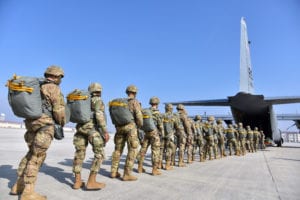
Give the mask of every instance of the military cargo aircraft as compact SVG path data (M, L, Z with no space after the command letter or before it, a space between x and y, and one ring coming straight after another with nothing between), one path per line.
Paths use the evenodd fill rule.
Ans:
M239 91L236 95L221 99L187 101L177 102L168 102L176 105L181 104L188 106L230 106L232 114L232 116L222 116L230 123L232 117L236 123L241 122L245 125L250 125L252 129L256 127L264 131L266 138L269 138L273 140L277 146L281 146L283 141L281 136L281 132L278 128L277 123L277 119L284 120L291 120L295 121L295 125L300 129L300 115L284 114L276 116L273 109L273 105L279 104L300 103L300 96L280 97L266 97L260 94L254 94L252 71L249 46L250 42L248 39L246 22L242 16L241 21L241 29L240 52L240 87Z

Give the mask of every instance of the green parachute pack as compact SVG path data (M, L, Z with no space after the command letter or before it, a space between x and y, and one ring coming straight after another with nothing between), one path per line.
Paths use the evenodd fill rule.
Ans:
M156 128L152 113L152 111L148 108L142 110L143 118L143 123L142 130L144 130L146 132L150 132L155 130Z
M129 109L128 104L128 99L126 98L118 98L111 100L109 103L109 110L110 116L112 120L112 123L117 126L123 126L128 124L132 122L134 122L134 118L132 114Z
M93 113L91 109L91 99L90 94L88 91L84 90L75 89L67 95L67 109L69 113L69 118L70 122L77 123L85 123L89 121L93 117Z
M9 80L8 80L6 85L8 88L8 101L11 108L14 114L19 117L27 119L36 119L42 116L43 112L42 105L42 100L40 88L40 85L44 83L45 79L43 78L32 77L24 76L19 76L15 75Z
M171 114L164 114L163 117L163 123L165 134L166 136L170 135L174 133L173 123L172 121L173 119Z

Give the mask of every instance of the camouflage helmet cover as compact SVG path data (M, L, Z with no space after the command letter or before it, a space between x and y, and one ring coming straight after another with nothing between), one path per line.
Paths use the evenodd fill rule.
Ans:
M173 109L173 105L169 103L165 104L165 109L171 109L169 110Z
M184 110L184 105L182 104L178 104L176 108L178 110Z
M88 88L88 90L90 93L97 92L101 92L102 90L102 88L101 84L97 83L91 83Z
M57 76L57 77L59 76L64 77L64 72L61 67L54 65L50 65L52 66L49 66L46 70L44 74L44 76L49 75Z
M151 97L149 101L149 104L153 105L154 104L159 104L160 102L159 98L155 96L153 97Z
M215 120L214 116L209 116L208 119L208 121L214 121Z
M217 122L218 124L222 123L223 120L222 119L218 119Z
M202 119L200 115L196 115L194 119L197 120L201 120Z
M126 93L130 92L137 93L137 87L134 85L129 85L126 89Z

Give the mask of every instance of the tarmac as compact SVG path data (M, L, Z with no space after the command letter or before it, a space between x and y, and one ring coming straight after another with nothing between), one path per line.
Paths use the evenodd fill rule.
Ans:
M227 200L254 200L258 199L271 200L275 199L284 200L300 200L300 144L283 144L283 147L268 147L255 153L249 153L244 156L228 156L224 158L205 162L199 162L199 157L195 156L197 160L183 168L176 167L169 171L161 170L163 175L157 176L151 176L151 162L150 151L148 151L144 166L146 173L140 174L136 173L137 164L135 164L133 175L138 177L138 181L125 182L120 179L110 179L111 155L114 149L113 138L113 134L105 148L106 158L97 177L97 181L106 183L106 187L98 191L87 191L83 189L73 190L72 185L74 181L74 177L72 173L72 165L74 153L74 147L72 143L73 132L65 132L65 138L62 140L54 140L49 148L46 160L39 172L35 191L43 195L47 195L48 200L83 200L81 199L96 200L104 199L111 200L131 200L135 199L152 200L167 199L178 200L184 199ZM24 129L8 129L0 128L0 200L16 200L20 197L9 195L9 192L17 177L16 172L19 162L28 150L23 138ZM89 169L93 155L90 145L83 166L82 177L86 182L89 174ZM125 150L121 159L120 173L123 174L124 163L126 156Z

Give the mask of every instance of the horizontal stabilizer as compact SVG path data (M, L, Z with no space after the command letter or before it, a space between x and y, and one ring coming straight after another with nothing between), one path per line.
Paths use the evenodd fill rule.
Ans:
M228 99L214 99L210 100L200 100L190 101L174 102L167 102L175 105L182 104L188 106L230 106L229 103Z
M283 97L265 97L264 101L268 104L271 105L282 104L299 103L300 103L300 96L285 96Z

